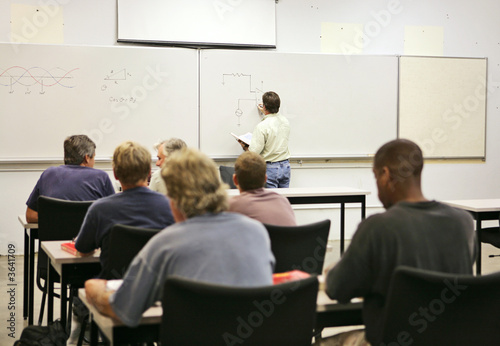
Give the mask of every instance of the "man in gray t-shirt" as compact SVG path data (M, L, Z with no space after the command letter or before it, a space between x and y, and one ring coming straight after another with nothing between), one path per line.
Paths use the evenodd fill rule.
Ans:
M364 297L363 316L366 332L366 339L373 345L380 344L382 317L391 277L396 267L402 265L441 272L461 274L471 274L476 251L473 221L470 215L465 211L456 209L435 201L429 201L423 196L420 185L423 162L422 152L416 144L407 140L394 140L381 147L375 156L373 169L377 183L379 199L387 210L383 213L371 216L360 224L347 250L339 262L326 275L326 292L331 298L347 304L354 297ZM335 336L324 342L325 345L351 344L364 345L365 332L361 331Z
M162 176L166 183L172 211L177 224L168 227L150 240L133 261L124 277L122 286L116 291L107 290L107 281L94 279L86 282L85 286L87 298L103 314L118 320L129 326L137 326L144 311L161 298L164 281L169 275L176 275L197 280L234 286L260 286L272 284L272 276L275 260L270 247L270 241L266 230L263 225L242 215L224 212L228 207L226 190L220 181L215 163L205 155L194 149L184 149L170 155L162 169Z

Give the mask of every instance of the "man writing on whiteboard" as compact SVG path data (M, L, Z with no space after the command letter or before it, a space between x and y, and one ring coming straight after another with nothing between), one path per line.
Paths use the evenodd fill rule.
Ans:
M290 130L289 122L283 115L279 114L280 102L279 96L275 92L269 91L264 93L262 99L263 103L257 106L260 112L264 115L262 121L255 127L250 144L248 145L241 141L238 141L245 151L249 150L262 156L266 162L266 173L267 175L266 188L289 188L291 171L289 160L290 154L288 146Z

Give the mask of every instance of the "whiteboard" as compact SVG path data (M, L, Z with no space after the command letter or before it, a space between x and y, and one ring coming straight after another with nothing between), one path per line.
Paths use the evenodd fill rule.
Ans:
M131 42L157 42L181 45L249 46L276 48L276 27L275 0L253 0L249 1L237 0L191 0L187 1L159 0L118 0L118 41Z
M241 154L241 147L229 133L233 132L239 135L252 131L260 120L256 105L261 102L263 92L271 90L277 92L281 99L280 113L287 117L291 124L290 149L292 157L332 157L373 155L380 145L397 137L397 118L398 58L394 56L349 56L322 54L300 54L257 51L203 50L200 59L200 148L214 157L231 157Z
M413 140L422 148L424 156L428 158L485 158L487 75L487 60L483 58L402 57L400 57L400 100L399 123L399 137Z
M36 158L63 158L63 141L68 135L87 133L97 144L96 157L110 157L118 144L126 140L136 140L152 150L152 145L160 139L174 136L184 139L190 146L198 146L198 56L196 51L184 49L162 48L98 47L49 45L22 45L0 44L0 159Z

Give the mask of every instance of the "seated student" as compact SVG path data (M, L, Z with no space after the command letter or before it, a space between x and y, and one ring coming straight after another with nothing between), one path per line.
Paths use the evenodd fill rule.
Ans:
M89 201L98 199L102 197L111 195L115 193L113 186L107 173L93 168L95 161L95 144L87 135L73 135L65 139L64 144L64 161L65 165L47 168L41 175L37 183L27 201L26 220L29 222L38 222L38 197L42 195L66 200L79 201Z
M162 194L167 195L167 190L166 185L161 176L161 169L162 165L166 158L173 152L181 149L187 147L186 143L182 140L177 138L172 138L161 142L154 146L156 147L158 160L156 162L156 166L160 168L152 174L151 179L149 186L151 190L156 191Z
M147 179L151 170L151 157L149 151L138 143L128 141L119 145L114 152L112 162L114 175L121 185L124 192L100 199L91 205L86 215L75 243L76 249L82 253L89 253L96 249L101 247L100 261L103 269L107 264L109 249L103 245L104 240L109 234L110 229L117 224L121 224L145 228L162 229L174 223L169 201L167 197L147 188Z
M167 185L172 210L177 223L153 237L135 258L126 273L120 288L114 292L107 289L107 281L98 279L88 280L85 284L87 299L103 314L121 321L128 326L137 326L144 311L161 299L163 283L170 274L202 281L235 286L259 286L272 284L272 274L275 260L270 248L270 241L265 228L261 223L236 213L227 213L227 196L225 187L221 183L215 162L195 149L184 149L171 154L162 169L162 175Z
M391 277L396 267L401 265L442 272L461 274L471 274L476 248L473 221L468 213L424 197L421 190L421 173L423 166L423 157L420 148L409 140L400 139L386 143L375 154L373 171L376 179L379 199L387 210L383 213L374 215L361 222L347 250L337 264L326 275L326 291L330 298L336 299L341 303L347 303L354 297L364 297L363 313L366 330L366 339L373 345L379 345L382 317ZM325 345L364 345L365 332L360 331L337 335L324 341Z
M240 195L232 197L229 201L229 211L236 212L246 215L263 223L284 226L296 226L295 214L287 198L273 191L265 190L264 188L267 179L266 172L266 163L260 155L250 151L246 151L239 156L235 163L235 173L233 176L234 183L240 192Z

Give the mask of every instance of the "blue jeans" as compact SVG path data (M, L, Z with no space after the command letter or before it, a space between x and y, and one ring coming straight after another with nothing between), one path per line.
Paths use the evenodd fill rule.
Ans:
M287 188L289 187L291 172L290 164L289 160L284 160L277 162L266 162L266 167L267 165L266 171L267 175L266 188Z

